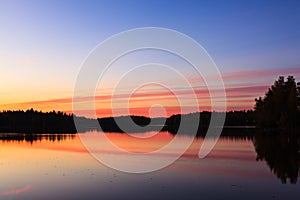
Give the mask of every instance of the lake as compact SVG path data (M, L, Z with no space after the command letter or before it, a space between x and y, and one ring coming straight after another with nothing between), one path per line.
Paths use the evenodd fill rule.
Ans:
M198 158L199 149L203 142L203 138L196 138L188 150L179 159L169 166L154 172L133 174L117 171L102 164L97 160L85 149L78 134L59 134L55 135L39 134L32 135L16 134L0 134L0 200L13 199L43 199L47 200L58 199L217 199L300 199L300 185L297 181L299 174L299 148L292 145L286 145L286 141L281 138L221 137L209 155L203 159ZM151 142L146 142L145 138L153 133L140 134L141 138L135 138L126 134L110 133L105 134L114 144L130 152L141 153L153 151L169 143L175 137L167 132L162 132L154 136ZM100 147L97 153L111 155L118 161L119 154L101 145L101 141L98 141ZM82 134L90 140L94 140L94 135L104 133L91 132ZM155 162L163 161L169 155L161 154ZM190 136L182 136L178 138L184 142ZM275 146L279 140L280 145ZM299 144L298 140L295 144Z

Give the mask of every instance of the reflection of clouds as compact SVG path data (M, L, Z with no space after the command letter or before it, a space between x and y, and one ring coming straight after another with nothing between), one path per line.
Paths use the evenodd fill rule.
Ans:
M15 195L26 192L32 189L32 186L31 185L27 185L21 188L18 188L5 191L0 193L0 195L4 196Z

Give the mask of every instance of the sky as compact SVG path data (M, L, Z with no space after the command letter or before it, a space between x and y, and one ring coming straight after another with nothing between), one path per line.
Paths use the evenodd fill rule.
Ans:
M254 98L262 96L268 87L281 75L294 75L300 82L300 1L294 1L191 1L169 1L165 0L117 1L113 0L107 1L52 0L47 1L21 0L0 0L0 102L0 110L13 110L34 108L43 111L60 110L68 113L72 113L72 98L75 81L84 60L97 45L109 37L120 32L135 28L146 27L161 27L175 30L184 33L202 45L214 61L222 75L226 90L228 110L252 109L254 104ZM166 91L161 88L145 87L131 97L129 106L123 103L129 101L126 95L133 84L129 82L123 84L123 93L118 96L117 111L119 115L124 114L128 106L131 110L131 114L148 115L151 104L160 104L166 107L168 115L180 112L180 106L172 93ZM209 110L210 106L208 94L199 77L195 77L189 67L177 58L158 52L147 51L130 56L115 64L115 71L120 72L130 68L129 64L135 63L137 58L139 63L157 61L168 64L173 67L181 70L182 74L188 77L199 98L201 110ZM110 83L119 80L117 75L111 74L106 77L105 87L98 90L96 98L97 116L108 116L112 114L110 105L112 90ZM166 77L172 90L181 91L185 96L185 89L171 77ZM194 105L185 104L189 111L194 111ZM141 72L140 77L148 76Z

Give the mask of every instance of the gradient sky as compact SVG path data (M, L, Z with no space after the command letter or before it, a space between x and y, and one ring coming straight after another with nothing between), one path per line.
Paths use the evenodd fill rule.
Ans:
M171 1L164 0L158 1L79 1L63 0L59 1L7 0L0 0L0 65L1 69L0 78L0 110L32 108L45 111L56 109L72 113L71 101L75 79L83 61L94 47L102 41L112 35L129 29L141 27L162 27L177 30L193 38L204 47L213 59L220 70L224 79L228 100L228 110L236 110L253 108L254 98L263 95L265 90L281 75L294 75L300 82L300 1ZM132 98L132 114L147 114L149 105L153 103L161 103L169 108L168 115L178 112L178 106L171 95L152 88L146 91L147 95ZM109 85L107 93L102 91L96 97L102 100L96 105L98 116L106 116L111 114L109 103ZM199 96L199 101L207 101L207 93L197 81L193 82L193 75L189 77ZM189 74L190 71L174 59L172 64ZM152 52L151 57L157 60L168 61L166 57L162 58ZM209 103L201 103L203 109L209 109ZM138 55L132 58L141 58L147 61L148 57ZM119 114L125 109L120 102ZM171 79L169 84L174 86Z

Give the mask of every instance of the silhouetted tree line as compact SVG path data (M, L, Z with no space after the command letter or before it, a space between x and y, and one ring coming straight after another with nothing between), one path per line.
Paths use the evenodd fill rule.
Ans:
M181 121L186 121L190 123L184 124L183 130L183 134L194 134L194 128L189 127L191 123L198 123L197 136L205 136L210 124L211 116L212 112L204 111L199 113L193 113L181 115L172 115L171 117L167 118L165 130L166 130L173 134L177 134L180 126L182 126ZM254 110L244 110L242 111L234 111L226 112L226 116L224 124L224 128L222 131L222 135L238 135L251 134L252 129L246 129L245 127L253 128L256 124L254 117ZM216 116L225 114L223 113L213 112ZM214 128L221 128L219 127L211 127ZM200 120L198 119L200 115Z
M257 155L257 161L265 160L267 164L272 172L280 179L282 183L287 183L288 181L293 184L296 184L300 171L300 94L300 83L296 84L295 80L293 76L288 76L286 80L281 75L268 90L263 98L259 97L256 101L254 113L254 117L257 122L257 127L253 141Z
M151 118L140 116L124 116L113 118L114 117L100 118L99 117L98 121L103 131L108 132L133 132L156 131L168 131L173 134L178 134L179 126L183 130L181 134L195 134L195 129L198 136L204 136L206 133L210 123L211 112L203 111L205 112L197 113L183 114L173 115L170 117L165 119L163 118ZM250 110L246 111L232 111L226 113L225 126L230 128L233 127L240 126L240 128L235 128L234 130L230 130L225 128L222 132L223 135L240 135L251 134L251 130L245 129L245 126L255 126L254 111ZM119 127L116 121L117 121L126 126L126 130ZM198 124L198 127L196 129L191 127L191 124ZM132 120L137 126L131 126L129 122ZM182 121L189 122L183 124ZM222 113L215 113L217 115ZM151 126L148 125L151 123Z
M88 126L83 130L76 130L72 114L67 114L59 111L43 112L31 109L24 111L6 111L0 112L0 132L5 133L74 133L97 129L97 127L92 127L93 123L93 119L89 119L82 117L76 117ZM198 119L199 113L194 113L182 115L173 115L167 119L163 118L151 118L140 116L122 116L114 118L113 117L99 118L97 119L103 131L108 132L124 132L124 130L119 127L116 121L120 122L124 124L128 124L126 131L133 132L158 131L160 130L164 131L168 131L174 134L176 134L181 121L184 117L189 123L182 129L186 130L184 134L189 134L189 124L194 123L198 123L197 135L204 135L210 122L211 112L200 112L200 123ZM249 110L247 111L236 111L228 112L225 121L225 126L251 126L256 124L253 118L253 111ZM131 127L128 121L132 120L137 125ZM151 126L147 126L151 123Z
M294 77L290 76L286 80L281 76L267 92L263 98L256 99L255 110L231 111L226 113L226 117L222 134L224 135L237 134L243 132L242 134L251 134L252 130L241 128L244 127L252 127L256 126L264 130L271 131L287 130L294 134L299 134L300 118L300 84L297 88ZM0 112L0 132L5 133L11 132L14 133L73 133L96 129L95 124L93 119L89 119L82 117L76 117L79 122L89 126L82 130L76 130L72 114L66 114L59 111L45 112L39 112L31 109L26 111L6 111ZM158 130L168 131L173 134L177 134L180 126L182 134L190 134L195 132L194 125L198 126L196 129L198 136L204 136L209 126L212 112L205 111L200 113L180 114L171 116L167 118L151 118L140 116L123 116L115 118L111 117L101 118L97 119L103 131L108 132L124 132L123 127L119 127L116 121L121 122L126 128L125 132L160 131ZM213 112L217 116L225 113ZM228 129L233 127L242 127L239 129ZM130 121L134 122L136 126L130 125ZM181 121L189 121L184 124ZM216 129L221 127L212 127Z
M30 109L31 110L21 111L22 110L16 111L4 111L0 113L0 132L5 133L75 133L76 131L72 116L59 111L57 113L56 111L46 112L37 111Z
M144 127L148 125L150 123L151 119L147 117L139 116L122 116L115 118L118 119L119 123L123 124L130 132L139 132L143 129L141 128ZM117 124L116 120L112 117L107 117L103 118L98 118L99 125L100 125L102 130L105 132L126 132ZM137 125L136 127L130 127L130 122L131 122ZM153 130L150 128L146 130Z
M289 76L285 82L284 76L280 76L275 82L268 90L263 98L260 97L254 101L256 101L255 108L255 118L257 122L257 127L264 129L266 131L273 131L286 130L295 133L299 133L300 121L300 112L299 110L300 102L299 98L300 90L296 85L295 80L293 76Z

